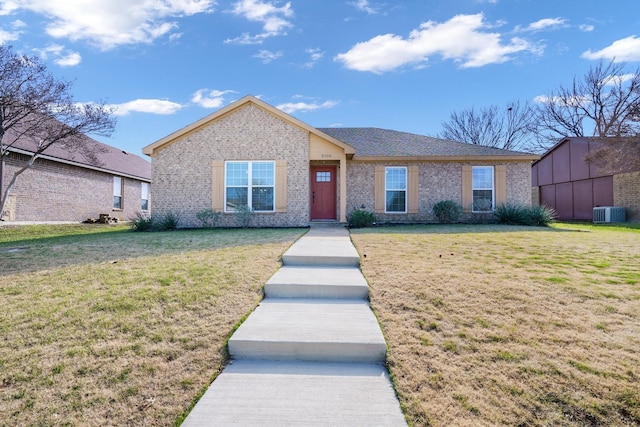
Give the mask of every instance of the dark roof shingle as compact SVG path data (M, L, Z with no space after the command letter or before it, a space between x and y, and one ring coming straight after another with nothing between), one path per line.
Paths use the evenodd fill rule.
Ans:
M58 143L51 146L42 153L42 157L54 160L58 159L64 162L70 162L82 166L97 169L116 174L122 174L148 181L151 179L151 163L143 158L139 156L97 141L85 135L82 138L83 150L71 149L62 143ZM33 153L35 149L34 142L27 138L21 138L14 143L11 147L24 151Z
M526 156L531 154L464 143L409 133L377 128L317 128L322 132L327 134L355 148L356 152L354 158L363 157L455 157L478 156Z

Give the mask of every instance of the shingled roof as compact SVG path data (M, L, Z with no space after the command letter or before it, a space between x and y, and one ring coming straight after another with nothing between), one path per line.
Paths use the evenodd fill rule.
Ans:
M493 159L500 158L518 160L535 160L540 157L532 154L463 143L421 135L378 128L319 128L318 130L355 148L354 160L366 158L388 157L406 158L442 160L456 158L456 159L484 157Z
M86 168L147 181L151 181L151 166L150 162L139 156L97 141L85 135L81 138L84 146L83 150L72 149L61 143L52 145L39 156L41 158ZM20 138L8 150L28 155L34 152L35 148L33 141L27 138Z

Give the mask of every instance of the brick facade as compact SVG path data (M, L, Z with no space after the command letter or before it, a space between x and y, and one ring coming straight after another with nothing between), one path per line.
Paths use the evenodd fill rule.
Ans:
M624 207L626 208L626 221L640 221L640 171L635 172L614 175L613 180L613 189L614 205Z
M457 159L481 159L468 163L457 161L425 161L407 160L416 155L404 155L404 160L383 160L383 154L369 155L359 159L356 147L297 120L253 97L248 96L144 148L143 153L152 156L152 192L154 217L172 214L178 218L180 227L197 227L202 226L196 215L210 209L223 210L225 161L275 161L275 212L255 212L249 225L253 227L306 227L310 221L310 165L330 165L336 167L336 218L341 218L355 209L374 211L376 177L380 177L380 166L410 166L411 190L411 214L379 214L377 220L382 223L422 223L435 221L432 210L434 204L443 200L462 201L463 170L468 166L479 165L504 166L499 169L500 197L509 203L531 205L531 158L518 153L507 154L458 145ZM240 216L233 212L222 212L214 226L232 227L241 225ZM468 213L464 218L468 221L482 221L488 216ZM454 156L451 154L437 155L426 153L423 158ZM443 140L433 140L432 144L442 145ZM286 190L286 204L282 196ZM286 161L286 171L282 166Z
M462 164L468 164L475 166L495 166L499 163L479 162L472 163L454 162L419 162L419 203L418 214L376 214L377 223L427 223L437 221L432 211L433 207L437 202L445 200L452 200L462 203ZM373 212L374 194L374 170L376 165L389 166L409 166L408 162L361 162L354 161L348 162L347 177L347 211L350 212L355 209L363 209ZM507 162L506 167L507 195L507 203L526 205L531 205L531 168L528 162ZM480 214L466 214L462 220L473 222L480 220Z
M212 208L212 165L214 160L287 160L287 212L254 213L251 227L306 226L309 222L309 133L254 105L249 104L166 146L153 157L152 164L153 187L151 191L154 202L152 215L159 216L171 213L179 217L179 227L197 227L201 225L196 216L198 212ZM237 214L223 212L217 226L238 226Z
M19 176L10 194L8 203L3 214L3 219L11 221L83 221L90 217L97 218L102 212L123 220L131 219L141 209L141 181L124 177L123 210L113 210L113 174L44 159L37 159L34 165ZM15 171L24 165L28 158L21 154L11 153L5 159L3 183L3 194Z

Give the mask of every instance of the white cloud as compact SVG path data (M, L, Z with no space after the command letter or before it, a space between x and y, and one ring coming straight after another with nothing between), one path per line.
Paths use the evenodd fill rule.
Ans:
M358 0L356 1L348 3L352 5L355 7L359 10L371 15L373 14L377 14L379 10L379 7L371 5L369 1L367 0Z
M183 106L180 104L166 100L154 99L137 99L125 103L108 105L108 107L114 109L114 115L119 116L124 116L134 112L155 114L162 115L170 115L175 113L180 110Z
M283 56L283 52L281 51L276 52L272 52L268 50L260 50L258 54L254 55L254 57L261 59L264 64L270 63L271 62Z
M542 104L553 103L559 106L566 107L573 107L588 104L591 100L585 96L577 96L566 98L558 96L554 96L550 97L546 95L541 95L534 97L534 102Z
M225 40L225 43L242 44L261 44L265 38L286 34L286 30L294 25L288 19L294 16L294 12L289 1L283 6L277 7L274 2L255 0L240 0L234 4L234 7L231 13L245 18L250 21L262 23L263 27L263 32L252 36L247 33L243 33L242 35L235 38Z
M307 68L312 68L318 61L324 57L325 53L326 52L322 51L318 48L309 48L304 51L310 55L310 61L307 62L303 65Z
M49 20L45 27L46 32L51 36L57 38L65 38L73 41L86 40L106 50L122 45L141 43L150 43L157 38L170 34L177 27L177 23L168 19L200 13L212 12L216 2L212 0L158 0L150 1L110 0L71 0L59 1L43 0L17 1L0 0L0 15L19 12L23 10L44 15Z
M580 57L591 60L596 60L603 59L612 60L616 62L627 62L640 61L640 39L634 35L615 41L611 45L597 51L586 50Z
M5 30L0 28L0 44L4 44L4 43L13 41L18 40L22 33L21 28L23 28L27 25L21 20L16 20L10 23L11 30ZM2 16L1 12L0 16Z
M588 24L581 24L579 27L580 30L584 32L590 32L594 31L595 28L594 25Z
M217 90L201 89L194 93L190 101L204 108L220 108L225 102L224 95L237 92L230 90L225 90L221 91Z
M635 74L626 74L622 75L617 75L608 77L605 81L605 85L610 86L618 86L624 84L625 82L633 80L636 76Z
M533 32L550 29L554 28L565 27L567 20L563 18L544 18L530 24L525 28L516 27L516 31L522 31Z
M451 59L465 67L480 67L485 65L509 61L513 53L526 52L539 53L540 48L521 38L511 38L508 43L501 42L501 34L482 31L493 27L485 22L482 14L474 15L458 15L443 23L429 21L420 25L419 29L413 30L407 38L392 34L379 35L367 41L356 44L348 52L337 55L334 59L343 63L347 68L360 71L368 71L379 74L407 65L423 66L431 55L439 55L446 59Z
M286 113L290 114L298 112L306 112L315 111L315 110L332 108L339 103L335 101L326 101L322 103L312 102L305 102L285 103L277 105L276 108L280 109Z
M78 65L81 61L81 55L77 52L71 51L58 44L52 44L42 49L34 49L43 60L47 60L51 57L56 64L62 67L70 67Z

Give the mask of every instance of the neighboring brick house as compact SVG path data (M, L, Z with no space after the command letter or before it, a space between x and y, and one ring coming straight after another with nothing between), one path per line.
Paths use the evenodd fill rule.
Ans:
M593 220L593 207L616 206L625 207L627 220L636 221L640 220L640 171L631 171L626 173L612 174L601 171L596 165L589 163L584 159L597 142L592 138L581 138L574 137L563 139L550 149L537 161L532 166L532 197L534 202L555 209L559 220Z
M4 221L24 222L83 221L89 218L98 218L100 214L107 214L122 220L129 220L139 212L148 212L150 208L150 197L151 167L150 162L141 157L101 143L88 137L83 137L83 151L70 150L62 144L53 145L37 158L33 166L19 176L9 195L7 204L1 216ZM34 151L29 140L19 140L8 149L8 154L0 160L0 195L4 193L16 170L23 167Z
M251 96L247 96L196 122L144 148L143 153L152 156L154 215L172 213L178 216L183 227L199 226L196 213L209 209L222 212L218 226L233 226L238 224L235 213L238 206L248 204L254 211L251 226L308 226L310 221L323 220L345 222L349 212L355 209L373 211L379 223L415 223L434 222L433 205L441 200L455 200L465 207L465 220L472 221L483 217L500 203L531 205L531 162L539 157L535 155L449 141L419 135L374 128L314 128Z

